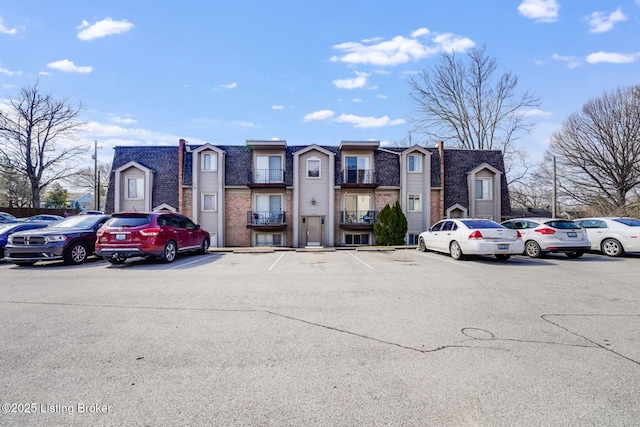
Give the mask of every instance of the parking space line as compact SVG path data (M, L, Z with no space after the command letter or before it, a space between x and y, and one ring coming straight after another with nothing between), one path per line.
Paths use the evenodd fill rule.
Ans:
M165 270L171 270L180 268L186 266L202 261L205 258L198 257L198 258L192 261L184 263L170 267Z
M373 270L374 268L359 258L348 251L346 253L348 254L363 264L369 268Z
M287 252L283 252L273 264L269 267L268 271L271 271L280 260L285 254Z

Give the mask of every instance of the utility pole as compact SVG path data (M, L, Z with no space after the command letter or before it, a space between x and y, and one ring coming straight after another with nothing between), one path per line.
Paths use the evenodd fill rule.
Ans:
M100 184L98 172L98 167L97 152L98 148L103 148L98 146L98 141L94 139L94 155L92 156L94 160L94 209L98 211L100 210Z
M552 217L555 218L557 217L557 188L556 165L556 158L557 157L553 156L552 161Z

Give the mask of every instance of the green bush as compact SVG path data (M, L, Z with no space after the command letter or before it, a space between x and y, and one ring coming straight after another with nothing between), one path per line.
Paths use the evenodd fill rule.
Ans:
M396 201L392 208L388 204L379 212L377 221L374 225L374 231L376 234L376 244L383 246L405 245L405 238L408 228L406 217L401 208L399 201Z

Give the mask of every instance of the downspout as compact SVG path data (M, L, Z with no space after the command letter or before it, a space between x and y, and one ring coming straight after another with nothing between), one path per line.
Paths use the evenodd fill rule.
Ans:
M445 168L444 149L444 145L443 141L439 141L437 144L438 151L440 159L440 186L441 188L439 197L440 213L440 219L445 219L445 209L444 205L445 201Z
M178 212L184 212L184 202L183 187L184 179L183 181L184 169L184 154L186 142L184 139L179 139L178 164Z

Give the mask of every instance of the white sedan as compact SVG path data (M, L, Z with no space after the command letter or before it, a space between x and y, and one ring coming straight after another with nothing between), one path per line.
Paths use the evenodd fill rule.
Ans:
M619 217L597 217L593 218L583 218L574 221L585 229L591 243L591 249L612 257L616 257L628 252L640 252L640 220L635 218Z
M432 250L450 254L453 259L457 260L461 259L466 255L495 255L498 260L507 260L512 255L522 254L524 250L524 243L519 232L505 227L491 220L483 219L463 219L447 219L439 221L428 230L419 235L419 247L421 251Z

